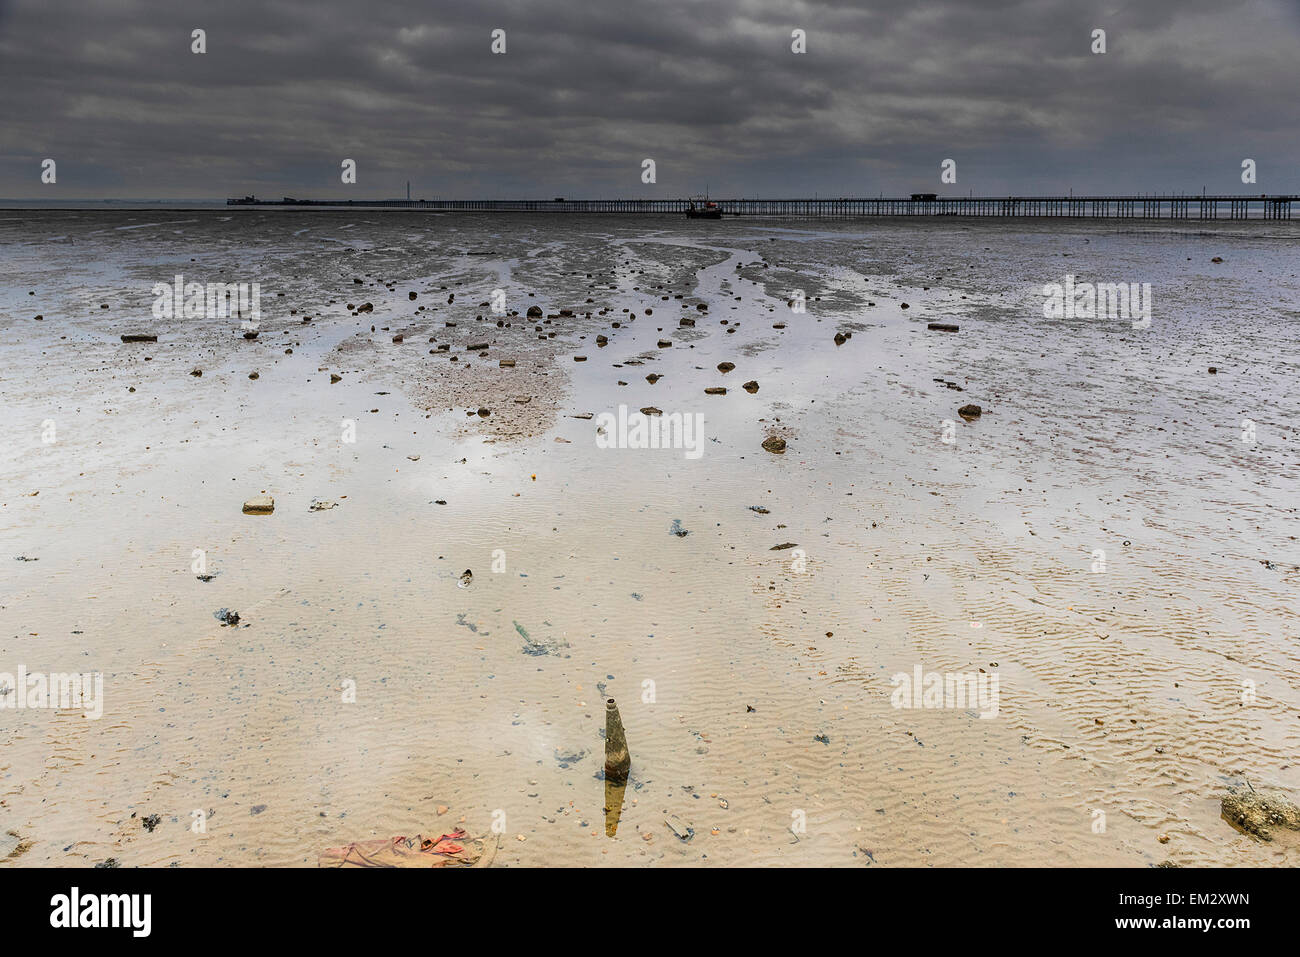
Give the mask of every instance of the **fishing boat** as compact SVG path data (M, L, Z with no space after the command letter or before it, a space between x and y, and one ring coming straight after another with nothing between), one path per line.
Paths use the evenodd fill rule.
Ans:
M686 218L715 219L721 219L723 214L721 207L715 202L710 201L706 196L691 198L688 202L688 206L685 212Z

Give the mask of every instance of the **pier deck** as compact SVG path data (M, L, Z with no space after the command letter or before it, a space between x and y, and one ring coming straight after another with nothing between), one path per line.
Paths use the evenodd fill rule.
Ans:
M1284 195L1237 196L1227 195L1159 196L1121 196L961 197L889 198L740 199L716 200L727 216L830 218L925 216L1199 220L1292 219L1292 205L1300 200L1300 196ZM230 206L325 207L352 207L465 211L631 214L684 214L690 202L685 199L463 200L302 200L298 199L262 200L247 198L226 200Z

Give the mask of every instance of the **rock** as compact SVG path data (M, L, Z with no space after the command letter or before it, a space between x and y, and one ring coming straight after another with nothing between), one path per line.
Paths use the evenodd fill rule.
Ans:
M1223 259L1217 256L1209 260L1213 263L1222 263Z
M686 825L677 815L673 815L665 819L665 823L675 836L682 842L689 842L695 835L694 829Z
M485 418L491 415L491 410L485 407L481 407L477 409L477 414L481 417Z
M958 414L966 421L972 421L978 418L982 415L982 408L974 404L968 404L963 406L958 410Z
M661 374L652 373L646 376L646 381L653 385L660 379L663 377Z
M672 346L673 344L671 340L664 339L660 339L658 342L658 348L667 348Z
M679 321L679 327L695 327L695 318L683 317Z
M478 351L487 350L489 347L489 343L483 342L485 343L472 343L467 346L467 351Z
M415 301L417 298L417 293L413 291L408 293L408 297L410 301Z
M574 356L574 362L583 362L587 361L587 356Z
M769 550L784 550L797 547L797 543L789 542L773 545Z
M246 340L254 340L258 338L259 332L257 331L251 330L243 332L243 338Z
M834 341L837 346L841 346L847 341L847 337L842 333L837 332L834 337Z
M543 318L543 310L538 306L530 306L526 313L526 318Z
M337 383L337 382L341 381L341 375L331 373L330 380L331 384Z
M900 304L902 309L906 309L910 308L908 303L904 302Z
M690 532L682 526L680 519L674 519L670 528L670 534L680 538L686 537Z
M652 406L642 407L639 411L644 415L662 415L662 410Z
M770 510L765 507L756 505L752 505L747 508L759 514L770 514Z
M1221 800L1221 813L1223 818L1236 829L1268 841L1272 841L1272 829L1281 827L1291 830L1300 830L1300 808L1280 791L1258 792L1247 785L1246 789L1229 787L1229 793Z
M238 625L240 618L239 613L226 608L222 608L214 613L214 617L224 625L222 626L231 627Z
M725 395L728 390L724 387L706 387L705 392L706 395Z
M1211 365L1208 369L1208 374L1217 374L1217 367Z
M458 585L459 588L468 588L472 583L473 579L472 570L466 569L459 578Z
M158 341L157 335L149 334L124 334L119 337L123 343L154 342Z
M499 368L514 368L516 365L516 360L512 359L501 359L499 362Z
M260 495L245 501L243 505L243 512L247 514L269 514L273 512L274 508L274 500L272 496L266 495Z
M717 369L724 374L734 370L735 364L725 360L717 365Z
M762 444L763 448L773 454L783 454L786 449L786 442L783 438L772 436L764 440Z
M955 333L959 331L959 327L957 324L938 322L932 322L927 324L927 329L937 331L951 332Z
M404 340L404 334L397 334L392 337L392 342L395 344L401 344Z
M248 378L251 380L256 380L260 378L260 374L256 371L249 373Z
M332 500L321 500L313 499L309 505L309 511L322 511L332 509L337 507L338 503Z
M753 394L759 391L759 385L756 380L750 380L742 385L742 388L749 393Z
M194 377L201 377L203 374L203 370L199 368L194 368L189 374Z

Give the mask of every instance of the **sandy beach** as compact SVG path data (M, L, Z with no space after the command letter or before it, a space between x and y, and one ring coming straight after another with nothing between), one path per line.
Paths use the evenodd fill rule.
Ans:
M1234 829L1220 811L1230 787L1300 792L1299 390L1291 330L1300 318L1296 226L1284 223L821 221L217 209L0 212L0 570L0 673L102 673L102 716L62 707L0 709L0 823L7 865L314 866L325 847L456 826L499 842L493 865L1100 866L1300 865L1296 831L1266 839ZM155 318L155 287L180 275L195 283L258 283L257 334L237 317ZM1045 285L1078 282L1150 284L1150 319L1044 316ZM605 699L618 701L632 763L614 834L606 825ZM897 676L964 675L996 699L899 706ZM627 440L618 412L701 423L691 447L639 448ZM271 514L245 514L244 502L270 495Z

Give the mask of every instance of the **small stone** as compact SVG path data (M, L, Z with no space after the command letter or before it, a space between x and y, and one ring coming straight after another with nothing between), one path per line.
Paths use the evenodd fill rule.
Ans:
M978 418L982 415L982 408L974 404L968 404L963 406L958 410L958 414L966 421L972 421Z
M772 436L764 440L762 444L763 448L773 454L783 454L786 449L786 442L783 438Z
M260 495L245 501L243 505L243 512L247 514L269 514L273 512L274 508L274 500L272 496L268 495Z
M759 391L759 385L756 380L750 380L742 385L742 388L749 393L753 394Z

